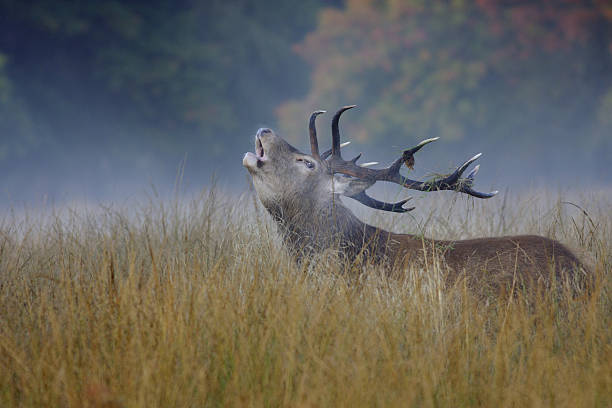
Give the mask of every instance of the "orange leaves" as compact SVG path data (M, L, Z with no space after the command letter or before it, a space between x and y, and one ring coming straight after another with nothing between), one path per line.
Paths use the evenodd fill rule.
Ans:
M477 5L486 15L490 33L496 36L501 36L504 32L507 36L517 39L518 47L514 47L513 54L524 57L541 51L552 52L560 50L565 50L577 44L583 44L588 41L593 27L604 13L604 7L594 5L585 1L558 0L542 2L503 2L499 0L478 0Z
M351 122L354 130L350 137L354 138L357 131L371 143L384 139L393 143L404 143L405 133L416 139L437 136L459 139L468 134L479 133L502 139L510 134L525 134L525 129L543 127L540 109L556 119L576 117L575 111L596 112L598 99L599 86L578 90L590 74L588 70L595 66L587 60L612 51L612 42L591 41L602 28L606 7L585 1L548 0L539 2L523 1L481 0L470 2L399 0L374 1L351 0L343 10L331 9L321 12L318 27L296 49L314 68L311 89L303 100L289 103L294 108L278 111L281 124L295 123L291 129L301 129L309 112L314 109L331 109L349 103L359 104L361 114ZM580 103L573 95L583 95ZM580 120L591 121L583 115ZM612 82L608 75L605 84Z

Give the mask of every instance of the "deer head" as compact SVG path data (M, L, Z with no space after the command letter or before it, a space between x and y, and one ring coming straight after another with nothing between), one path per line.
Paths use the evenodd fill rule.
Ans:
M242 163L252 175L254 185L262 202L276 201L280 199L294 198L313 203L325 201L334 195L344 195L357 200L372 208L395 212L405 212L411 210L402 206L407 200L392 204L381 202L368 196L364 191L378 181L386 181L395 183L409 189L424 191L453 190L480 198L490 198L498 192L482 193L472 189L474 177L480 166L475 167L465 178L461 177L470 164L480 157L480 153L465 162L449 175L428 181L418 181L409 179L399 174L402 164L412 167L414 163L414 154L427 144L439 138L426 139L411 149L404 150L401 157L394 161L392 165L383 169L372 169L356 164L361 154L351 160L347 161L341 157L340 148L339 120L342 113L356 105L342 107L334 116L332 122L332 148L320 154L315 124L316 117L326 111L316 111L310 116L309 126L311 154L302 153L271 130L266 128L259 129L255 137L255 153L247 152Z
M318 151L314 119L324 111L316 111L311 118L311 140L315 143L312 154L304 153L292 146L273 131L266 128L259 129L255 137L255 152L246 153L243 160L243 164L252 176L254 186L260 199L265 206L284 201L301 201L303 206L315 209L336 196L340 195L353 196L362 192L372 185L375 181L366 180L335 174L327 161L321 158Z

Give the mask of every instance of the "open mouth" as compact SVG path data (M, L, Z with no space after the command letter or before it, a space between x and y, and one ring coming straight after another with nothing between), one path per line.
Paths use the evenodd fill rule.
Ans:
M244 155L243 160L243 165L253 174L255 174L255 170L263 167L265 163L268 159L266 156L266 152L263 145L259 132L255 137L255 152L248 152Z
M264 149L261 141L259 137L257 137L256 140L256 154L258 159L263 159L264 157Z

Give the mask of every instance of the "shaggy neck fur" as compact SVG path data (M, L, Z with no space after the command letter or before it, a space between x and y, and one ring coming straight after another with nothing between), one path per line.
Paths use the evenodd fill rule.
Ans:
M349 210L343 205L338 197L331 197L323 202L318 202L287 197L272 201L262 201L265 207L279 226L281 232L286 243L292 252L300 257L313 252L321 252L330 248L351 259L361 253L378 258L385 256L391 236L391 234L362 222Z

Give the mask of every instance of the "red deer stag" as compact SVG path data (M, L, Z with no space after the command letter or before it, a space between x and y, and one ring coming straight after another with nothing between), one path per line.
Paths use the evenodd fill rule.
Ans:
M544 237L529 235L496 237L451 241L429 239L414 235L392 233L364 223L342 204L339 196L344 195L375 209L394 212L406 212L414 208L404 208L405 200L395 203L386 203L370 197L365 191L378 181L392 182L409 189L424 191L452 190L480 198L491 198L498 192L482 193L471 188L478 165L465 177L461 177L465 171L481 154L472 157L447 176L428 181L415 181L400 175L400 169L403 164L413 167L415 153L425 145L437 139L429 139L406 151L388 168L374 169L356 164L361 155L347 161L342 158L338 123L342 113L355 106L345 106L335 114L332 121L332 148L320 154L315 125L316 117L325 111L315 111L310 118L309 126L311 154L302 153L268 128L259 129L255 138L255 153L245 153L243 164L252 176L254 188L263 205L278 224L288 247L299 258L311 252L335 247L345 259L352 260L359 256L373 262L387 262L395 266L394 270L418 262L422 262L435 253L445 266L451 283L459 274L465 274L471 284L484 284L483 277L495 287L516 282L522 285L542 283L548 285L552 278L576 280L583 270L575 255L561 243Z

